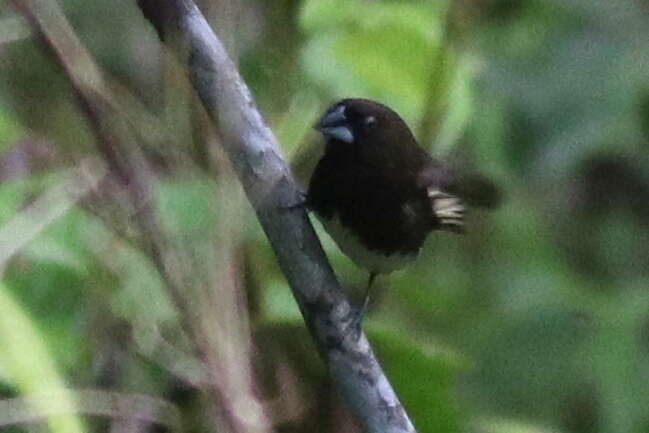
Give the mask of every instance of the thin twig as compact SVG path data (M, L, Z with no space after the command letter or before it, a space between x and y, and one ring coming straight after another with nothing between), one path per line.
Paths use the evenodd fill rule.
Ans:
M34 422L53 415L76 414L96 415L114 418L132 419L149 424L155 423L169 428L177 432L180 428L180 414L178 408L167 401L142 394L131 394L108 391L94 390L74 390L64 389L28 395L18 398L0 400L0 427ZM75 403L71 406L68 399L61 396L70 396Z
M80 167L67 172L61 182L44 193L4 225L0 227L0 271L7 261L17 253L36 237L52 223L64 215L98 184L105 174L105 168L98 160L88 159L81 162Z
M415 432L414 428L378 362L364 333L353 326L353 311L343 294L313 229L304 208L296 205L300 200L301 192L280 152L276 139L261 117L247 88L220 41L213 32L194 3L189 0L139 0L138 4L146 17L155 27L159 35L181 57L187 56L190 78L207 111L223 137L223 144L277 256L280 265L289 282L316 345L326 362L331 376L352 411L368 432L394 433Z

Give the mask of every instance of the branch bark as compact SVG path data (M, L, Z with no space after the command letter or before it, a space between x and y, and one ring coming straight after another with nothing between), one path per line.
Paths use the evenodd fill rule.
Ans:
M364 333L354 326L354 311L344 296L304 208L294 205L302 201L302 193L282 156L279 145L257 109L250 93L225 49L192 0L138 0L138 4L146 18L154 25L160 37L175 53L188 62L188 69L193 86L222 137L225 149L278 259L281 268L286 276L315 343L327 366L330 375L352 412L368 432L395 433L415 432L414 427L380 366Z

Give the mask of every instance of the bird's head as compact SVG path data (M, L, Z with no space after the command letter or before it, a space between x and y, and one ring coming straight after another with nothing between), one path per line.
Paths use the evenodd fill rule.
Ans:
M368 143L380 144L394 137L401 137L402 142L404 137L408 139L412 138L412 132L398 114L383 104L371 100L358 98L352 98L342 100L334 104L328 109L315 126L315 129L322 133L329 141L333 140L349 144Z

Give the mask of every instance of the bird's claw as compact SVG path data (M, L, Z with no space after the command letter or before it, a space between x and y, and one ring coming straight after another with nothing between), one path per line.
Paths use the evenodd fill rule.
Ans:
M296 196L289 200L286 200L286 202L279 205L279 209L286 211L291 211L300 208L307 207L308 197L307 193L301 189L297 189Z
M356 304L351 306L351 310L348 319L347 323L345 326L349 333L353 333L356 338L362 331L362 324L366 314L368 310L369 302L369 296L365 296L365 297L361 305Z

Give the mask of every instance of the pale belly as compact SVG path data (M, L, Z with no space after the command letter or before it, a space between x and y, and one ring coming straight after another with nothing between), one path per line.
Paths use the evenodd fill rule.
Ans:
M398 253L394 253L390 255L385 255L375 250L370 250L363 245L358 237L341 224L337 215L330 219L319 217L319 218L329 235L336 243L342 252L346 255L357 265L374 273L389 273L402 268L416 259L417 253L406 254Z

